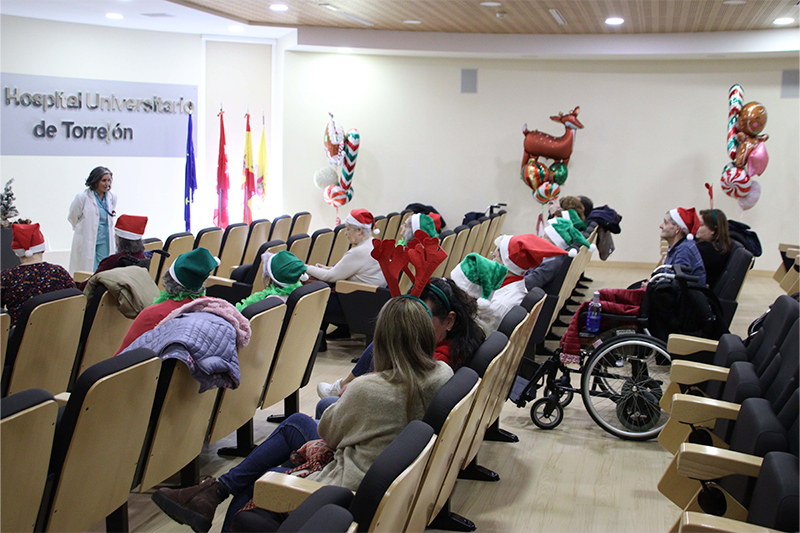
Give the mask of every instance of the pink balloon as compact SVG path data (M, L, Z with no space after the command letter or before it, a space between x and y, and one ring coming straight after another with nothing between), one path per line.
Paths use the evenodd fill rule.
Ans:
M750 180L751 187L750 188L750 192L748 195L738 199L738 203L742 210L748 210L755 206L759 199L760 198L761 190L760 184L755 180Z
M761 175L766 168L769 160L769 157L766 150L764 142L759 142L749 155L747 161L747 173L750 177Z

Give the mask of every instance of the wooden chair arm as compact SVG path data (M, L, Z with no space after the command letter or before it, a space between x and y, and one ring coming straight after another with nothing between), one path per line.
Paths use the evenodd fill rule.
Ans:
M231 279L217 276L209 276L205 283L207 287L216 285L220 285L230 287L234 286L235 280Z
M687 385L691 385L711 380L720 381L726 381L729 373L728 368L707 364L681 360L677 360L672 363L670 374L670 378L671 382Z
M684 512L681 517L678 532L680 533L774 533L779 531L727 518L696 512Z
M73 278L76 283L80 283L89 279L93 274L93 272L81 271L76 271L73 276Z
M689 478L699 480L712 480L736 474L752 477L758 477L763 458L713 447L689 443L685 443L680 446L677 456L677 467L678 473Z
M297 508L308 496L324 485L307 479L275 472L267 472L255 482L253 501L257 507L280 513L290 512Z
M738 404L716 400L709 398L704 398L683 394L677 394L673 397L671 409L670 417L687 424L698 424L715 420L721 418L725 419L736 420L741 406Z
M781 243L779 245L779 251L782 252L787 252L791 250L794 251L800 251L800 245L795 244Z
M359 291L373 293L377 292L378 286L364 283L344 280L336 281L335 289L338 294L346 294Z
M70 393L66 392L65 392L54 395L54 399L58 405L59 407L63 407L67 404L70 397Z
M670 334L668 338L667 351L672 355L687 355L704 351L715 352L718 345L718 341L685 335L679 334Z

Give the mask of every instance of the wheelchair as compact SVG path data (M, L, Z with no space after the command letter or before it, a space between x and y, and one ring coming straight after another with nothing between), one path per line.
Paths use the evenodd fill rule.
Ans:
M661 409L659 403L670 382L671 355L667 351L667 337L673 332L718 339L727 329L716 295L695 278L684 274L677 267L658 267L651 277L638 315L619 315L601 313L603 326L608 326L604 331L594 334L580 331L581 350L577 361L564 361L560 347L545 361L533 364L534 372L530 381L518 378L510 398L522 409L532 400L530 415L535 425L542 429L553 429L562 422L565 408L579 394L590 417L605 431L622 439L644 441L656 437L669 418L669 414ZM585 324L587 315L583 311L578 318L578 324ZM580 375L578 388L572 384L576 375ZM539 388L544 388L543 397L536 399ZM566 365L574 362L578 364L577 370Z

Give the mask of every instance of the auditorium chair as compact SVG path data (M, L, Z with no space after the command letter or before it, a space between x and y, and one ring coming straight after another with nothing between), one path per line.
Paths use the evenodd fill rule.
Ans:
M169 256L164 250L164 242L157 238L147 238L143 240L145 251L155 252L157 249L161 255L155 255L151 257L149 266L148 267L148 271L156 284L158 281L158 273L161 266L162 256Z
M33 297L23 305L12 335L9 339L2 379L2 396L33 388L42 388L53 394L58 394L67 390L79 342L86 301L84 294L75 287L52 292Z
M490 222L484 242L479 255L489 258L489 253L494 250L494 240L499 235L498 230L498 226L500 222L500 213L498 212L490 215Z
M287 242L287 249L301 261L304 263L308 263L308 259L311 242L311 237L305 233L300 233L290 236Z
M447 255L449 257L452 251L456 236L452 230L445 230L439 234L440 243L440 247ZM433 273L431 277L444 277L447 261L446 257L445 260L441 262Z
M326 263L329 266L334 266L350 248L350 244L345 232L345 224L340 224L333 229L334 233L334 237L330 255Z
M269 239L272 240L278 240L287 241L290 235L292 223L292 218L288 215L282 215L275 218L272 223L272 227Z
M374 216L374 229L379 231L374 237L383 240L385 237L386 228L388 220L386 216L382 215Z
M241 382L235 390L227 389L220 389L211 421L206 442L211 444L238 430L248 432L239 439L244 443L252 443L252 419L259 407L265 384L274 359L287 307L279 298L266 298L245 308L241 313L250 321L251 331L250 344L238 351ZM220 455L231 455L230 451L226 452L220 451ZM247 452L253 448L248 445Z
M195 239L193 249L202 248L206 249L215 257L219 257L224 230L218 227L210 227L199 230Z
M259 219L250 223L248 235L244 253L239 264L252 264L255 260L258 251L262 244L268 241L271 230L272 222L265 219Z
M311 242L307 264L316 266L318 264L327 265L328 259L330 255L334 237L334 232L328 228L324 228L315 231L311 237Z
M163 248L167 255L163 256L161 260L157 275L155 279L159 290L163 290L163 284L161 280L164 273L168 271L170 267L177 257L192 250L194 242L194 238L190 232L181 232L169 236L165 242Z
M56 426L48 475L48 484L37 522L37 531L86 531L105 517L107 531L127 531L127 501L147 428L162 362L151 350L137 349L101 362L87 369L77 380Z
M3 368L5 364L5 359L10 329L10 324L11 322L9 313L2 312L4 313L0 313L0 368Z
M401 214L396 212L391 212L386 215L385 237L384 235L383 240L396 240L398 231L401 224Z
M465 225L459 225L452 230L456 236L451 250L446 261L445 262L446 264L443 276L449 278L453 269L460 263L463 256L466 243L469 233L469 227Z
M11 532L33 532L46 484L52 446L58 411L58 406L51 393L41 389L28 389L0 399L0 494L0 530Z
M295 214L292 218L292 223L289 237L300 234L307 234L310 228L310 224L312 216L308 211L303 211Z
M225 230L221 241L219 257L220 263L215 271L215 275L229 278L232 270L241 264L241 258L244 253L249 231L248 225L244 223L235 223L228 226Z
M404 531L419 483L436 439L432 428L422 421L416 420L411 422L378 456L368 470L354 495L345 489L337 488L337 497L342 499L338 505L346 505L358 525L357 532L397 532ZM265 510L281 513L291 513L312 495L324 488L327 492L333 490L311 480L268 471L255 484L253 501L258 508L239 513L233 523L234 531L277 531L277 523ZM245 529L238 529L240 523L246 520L249 527ZM348 496L352 498L349 505L345 504Z
M465 429L468 417L473 407L480 380L476 372L468 367L461 367L455 374L434 396L422 420L432 427L437 436L431 455L427 463L406 529L410 531L422 531L428 526L434 529L443 529L465 531L475 531L475 525L470 521L450 511L449 498L465 454L464 450L458 446Z
M780 283L796 262L795 259L800 252L800 245L784 243L779 243L779 253L781 257L781 262L773 275L773 279L779 283Z
M403 227L402 226L411 216L415 214L413 210L407 209L406 209L400 212L400 220L399 227ZM400 237L402 236L397 236Z
M467 224L469 230L463 251L461 253L461 257L459 258L459 262L463 260L465 256L475 251L475 243L476 243L478 234L480 231L481 222L477 220L473 220Z
M313 493L294 510L291 515L280 524L264 510L256 509L236 516L231 524L232 531L238 533L260 533L273 529L279 533L321 533L356 533L357 529L353 516L347 508L353 499L353 493L342 487L327 485Z
M206 295L223 299L234 305L250 295L264 290L263 277L262 255L266 252L276 253L287 248L283 241L268 241L260 246L252 264L242 265L232 271L229 278L217 276L209 276L205 283L207 287Z
M725 324L729 327L738 305L737 300L746 277L753 263L754 258L752 253L747 250L738 242L732 241L732 247L729 258L723 271L712 289L714 293L718 298L723 312Z
M348 326L351 333L365 334L367 345L372 341L377 317L384 304L392 297L388 288L353 281L341 280L336 283L335 288Z
M523 365L534 362L535 355L550 355L544 347L544 342L549 331L557 319L562 291L566 292L569 288L565 286L565 281L571 267L573 258L566 255L553 259L561 263L556 275L547 285L541 288L546 296L539 315L534 326L525 351Z
M491 222L490 218L486 216L481 216L478 220L480 224L475 242L473 246L472 252L480 255L483 250L486 239Z

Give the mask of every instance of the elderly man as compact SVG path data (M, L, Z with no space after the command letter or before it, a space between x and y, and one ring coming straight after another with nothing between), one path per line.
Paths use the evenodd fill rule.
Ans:
M680 265L685 274L698 277L701 284L706 284L706 273L702 258L694 241L694 234L700 226L699 220L694 208L689 209L677 208L667 212L660 227L661 237L667 241L669 248L663 264L668 265Z

